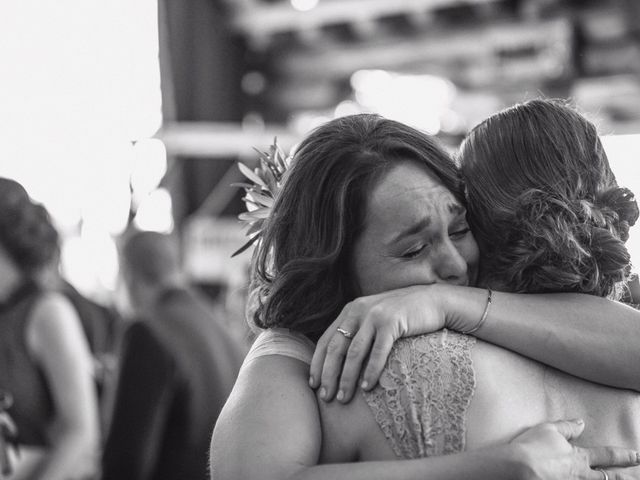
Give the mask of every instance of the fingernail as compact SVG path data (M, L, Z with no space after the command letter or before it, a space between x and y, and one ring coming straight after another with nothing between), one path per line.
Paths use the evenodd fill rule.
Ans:
M312 376L310 376L309 379L309 385L312 387L316 386L315 385L314 377Z
M343 390L339 390L336 397L338 401L342 401L344 399L345 395Z
M576 419L575 421L578 425L582 425L584 424L584 420L582 419Z
M322 387L319 394L321 399L325 400L327 393L325 387Z
M366 380L361 383L361 388L365 390L369 387L369 383Z

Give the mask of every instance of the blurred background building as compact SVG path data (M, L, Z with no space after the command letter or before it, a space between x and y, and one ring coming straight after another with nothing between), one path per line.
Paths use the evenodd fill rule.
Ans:
M80 291L102 302L112 303L118 292L116 239L128 228L180 233L187 270L192 280L235 312L242 312L249 251L231 260L229 255L246 240L235 217L243 208L240 190L229 186L242 178L235 162L251 163L258 159L252 147L266 148L276 135L284 148L291 148L307 131L330 118L358 112L377 112L438 135L453 149L473 125L505 106L538 96L570 98L600 126L611 163L620 183L640 193L640 2L633 0L158 0L63 0L59 2L7 0L0 7L0 101L1 175L18 179L51 211L65 238L62 259L64 274ZM633 258L640 264L640 227L636 227L630 241Z

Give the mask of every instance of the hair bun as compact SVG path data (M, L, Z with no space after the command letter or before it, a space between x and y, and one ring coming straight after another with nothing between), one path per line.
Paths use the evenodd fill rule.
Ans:
M629 229L637 222L640 212L634 194L629 189L621 187L615 187L603 191L596 196L596 203L602 210L605 215L609 218L610 228L614 228L620 237L622 241L627 241L629 236Z
M500 226L504 233L503 242L488 261L487 270L493 270L490 278L505 279L510 290L524 292L576 292L607 296L617 293L617 285L626 279L630 271L630 256L620 233L625 228L628 237L628 223L619 219L627 211L632 220L635 203L629 191L616 193L614 188L603 199L617 201L617 207L602 208L587 200L569 200L540 190L532 189L519 196L516 203L516 220Z

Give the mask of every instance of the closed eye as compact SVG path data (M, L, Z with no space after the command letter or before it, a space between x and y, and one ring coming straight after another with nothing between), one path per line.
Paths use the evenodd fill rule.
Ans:
M454 239L458 239L462 238L470 232L470 227L466 227L449 233L449 237Z
M426 244L422 244L418 246L417 246L406 252L401 255L401 258L410 259L414 258L420 255L425 249L428 245Z

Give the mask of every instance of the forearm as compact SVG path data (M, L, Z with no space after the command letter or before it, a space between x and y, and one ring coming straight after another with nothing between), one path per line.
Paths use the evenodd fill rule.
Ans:
M410 460L380 461L370 461L354 463L342 463L307 466L270 465L264 462L248 462L243 465L236 464L236 468L219 465L213 472L212 478L216 480L230 480L238 478L249 480L331 480L335 479L364 480L460 480L464 479L483 480L518 480L524 477L526 469L524 459L517 448L510 445L501 446L449 455Z
M87 478L95 474L97 467L97 436L89 435L83 432L68 432L57 437L51 450L44 456L32 478L36 480L65 480Z
M320 465L304 469L291 476L289 480L327 480L348 478L352 480L457 480L469 479L478 480L498 480L502 479L515 480L523 478L524 468L514 449L504 447L499 448L470 451L457 454L411 460L384 461Z
M637 343L640 333L640 312L622 304L595 296L578 294L514 294L493 292L493 300L485 323L473 334L477 337L587 380L616 387L640 390L640 371L636 368L640 361L640 348ZM485 289L452 287L456 290L453 296L450 289L445 297L448 301L447 326L460 331L470 330L481 318L487 302L487 293Z

